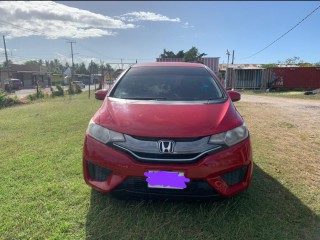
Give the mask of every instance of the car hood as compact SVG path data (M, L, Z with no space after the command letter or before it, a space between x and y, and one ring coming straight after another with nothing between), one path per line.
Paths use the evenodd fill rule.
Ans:
M109 129L129 135L147 137L193 137L208 136L214 134L223 132L232 129L241 125L243 121L230 99L222 103L198 104L176 103L148 102L138 101L129 103L125 102L113 101L107 98L102 105L93 118L96 123Z

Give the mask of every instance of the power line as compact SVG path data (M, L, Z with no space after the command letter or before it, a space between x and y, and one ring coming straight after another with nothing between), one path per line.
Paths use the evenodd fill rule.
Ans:
M101 52L96 51L88 47L81 43L77 43L80 45L84 48L90 51L91 52L92 52L100 56L101 56L105 57L109 59L117 60L118 59L122 59L120 58L115 58L107 56L106 56L103 54L101 54Z
M82 43L78 42L79 46L80 44L81 46L89 51L94 53L98 55L107 58L105 59L118 60L135 60L133 61L140 60L154 60L154 58L150 59L152 58L148 59L142 59L136 58L132 59L122 58L118 58L107 56L103 54L102 53L92 49L87 46L86 46Z
M250 58L260 53L265 50L278 41L294 29L309 17L320 8L320 5L317 7L311 12L300 21L294 26L290 29L275 40L265 47L259 51L253 54L248 57L242 58L238 60L246 59Z

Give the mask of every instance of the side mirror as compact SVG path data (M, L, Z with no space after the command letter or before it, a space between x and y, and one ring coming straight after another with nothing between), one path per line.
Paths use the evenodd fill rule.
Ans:
M104 100L108 92L108 89L102 89L95 92L95 98L99 100Z
M234 102L239 101L241 98L241 94L235 91L229 90L227 92L233 103Z

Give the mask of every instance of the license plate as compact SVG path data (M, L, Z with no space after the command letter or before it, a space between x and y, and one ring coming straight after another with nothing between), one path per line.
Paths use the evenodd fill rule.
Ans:
M148 187L151 188L157 188L176 189L184 189L188 186L186 186L186 182L190 182L190 179L185 177L183 172L162 171L151 170L146 172L143 174L147 177L146 181L148 182Z

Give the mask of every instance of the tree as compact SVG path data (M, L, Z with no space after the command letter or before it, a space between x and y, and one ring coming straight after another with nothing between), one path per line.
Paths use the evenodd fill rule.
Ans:
M202 53L201 54L197 51L199 50L195 47L192 47L191 49L187 51L184 55L184 61L187 62L197 62L202 63L202 62L201 58L206 55L208 54Z
M67 69L70 67L69 63L67 62L66 61L64 68Z
M117 69L114 73L113 77L114 75L114 78L116 78L124 71L121 69Z
M161 58L174 58L177 56L173 53L175 52L170 51L166 51L166 49L164 49L163 54L160 55Z
M278 64L272 63L268 64L262 64L262 68L274 68L278 67Z
M93 74L97 74L99 69L99 65L96 63L92 61L91 63L90 61L88 68L90 73L91 72Z
M24 61L24 65L39 65L39 62L36 60L29 60L25 62Z
M113 69L111 65L107 64L105 66L105 75L107 76L107 80L112 80L114 77L115 70Z
M299 61L300 57L295 56L291 58L289 58L286 60L285 60L284 64L289 65L294 65L298 64L298 59Z
M4 67L6 67L7 62L5 60L2 65ZM8 65L13 64L13 63L9 58L8 63Z
M195 46L188 50L190 51L184 52L184 50L180 50L176 55L173 51L168 51L165 49L164 49L162 54L160 54L160 58L184 58L184 61L189 62L202 62L201 59L204 56L208 54L203 53L199 53L197 48Z
M185 54L183 50L180 50L176 55L177 58L184 58L184 56Z
M301 67L311 67L315 66L311 63L305 62L301 61L303 62L299 62L298 65Z
M84 63L82 62L79 64L77 64L77 68L75 64L75 72L78 74L89 74L89 73Z
M163 52L164 53L160 55L160 58L183 58L184 56L184 52L185 51L181 50L176 54L172 51L166 51L166 49L164 49Z

